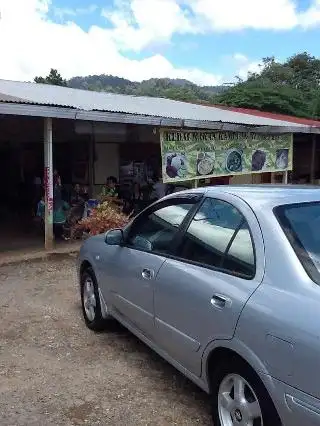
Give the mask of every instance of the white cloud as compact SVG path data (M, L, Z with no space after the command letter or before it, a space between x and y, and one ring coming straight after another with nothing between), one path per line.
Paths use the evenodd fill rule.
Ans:
M86 15L94 13L98 8L98 6L94 4L92 4L86 7L79 7L74 9L70 8L65 8L55 7L53 8L53 12L55 16L62 20L68 17L75 17L81 15Z
M168 42L175 33L181 34L190 33L196 34L203 33L238 31L245 29L264 30L289 30L299 27L306 28L320 24L320 0L314 0L310 7L304 12L298 12L298 0L114 0L114 7L104 11L104 15L113 28L111 32L113 38L123 50L128 49L138 51L155 42Z
M247 62L248 60L247 56L241 53L236 53L233 55L233 59L238 62L240 63Z
M249 28L254 29L290 29L294 27L298 24L298 16L296 10L296 5L294 0L223 0L187 0L195 16L201 18L207 30L222 31L232 31L245 29Z
M306 29L319 25L320 21L320 0L314 0L309 9L302 13L301 12L300 19L300 25L304 28Z
M299 27L308 28L320 25L320 0L311 0L311 5L304 11L298 12L298 4L302 0L198 0L177 0L181 4L185 3L189 5L193 13L194 23L203 27L207 31L236 31L245 29L266 30L290 30Z
M119 46L112 36L109 29L93 26L86 32L73 22L61 23L55 23L48 19L48 12L52 2L48 0L0 0L1 19L0 24L0 40L5 41L1 43L0 51L1 57L0 78L23 80L32 80L37 75L47 75L51 67L58 69L65 78L69 78L73 76L104 73L111 74L138 81L154 77L169 77L190 79L199 84L219 84L219 77L196 69L183 69L177 68L164 57L160 55L155 55L143 60L130 60L119 52ZM158 25L157 34L162 37L166 38L167 30L162 30ZM145 19L141 16L141 22Z
M248 61L248 62L239 68L238 69L236 73L240 78L244 80L247 79L249 73L260 73L262 69L261 67L261 63L257 61L251 61L253 62Z
M0 39L3 41L0 48L1 56L0 78L32 80L35 75L46 75L51 68L56 68L67 78L77 75L97 74L101 73L112 74L138 81L154 77L184 78L203 85L218 84L223 81L222 77L196 68L177 68L162 55L154 55L142 60L132 60L126 57L123 50L139 51L151 45L170 42L174 34L190 34L235 31L246 28L283 30L298 27L308 28L320 24L320 0L314 0L311 6L305 11L297 13L297 0L132 0L115 0L114 8L102 12L111 25L106 28L93 25L86 32L74 22L77 15L97 11L93 3L89 8L81 7L74 10L70 9L60 10L60 18L69 21L57 23L49 19L49 12L58 13L53 0L0 0ZM245 78L248 71L258 71L258 62L249 60L239 53L234 56L234 74Z
M165 42L169 41L174 33L191 33L195 31L192 26L187 13L181 9L176 0L122 0L119 4L118 8L110 10L104 10L103 14L109 21L113 25L114 29L110 32L113 38L121 48L138 51L155 42Z
M235 66L236 70L235 75L239 77L244 80L248 77L248 73L257 73L261 72L262 68L261 62L257 61L253 61L251 60L245 55L241 53L235 53L232 58L232 60Z

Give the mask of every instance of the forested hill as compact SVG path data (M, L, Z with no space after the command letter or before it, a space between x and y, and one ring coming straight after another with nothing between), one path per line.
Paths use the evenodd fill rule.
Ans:
M301 117L320 119L320 60L305 52L294 55L284 62L277 62L274 57L270 57L262 59L259 73L249 73L247 79L243 80L239 79L231 86L199 86L187 80L173 79L150 79L140 83L109 75L95 75L83 77L74 77L69 80L64 80L57 70L52 69L47 77L36 77L34 82L53 84L89 90L102 91L140 96L149 96L162 97L191 102L207 104L220 104L230 106L257 109L263 111L286 114Z
M213 86L201 87L186 80L178 79L151 79L143 81L140 83L109 75L94 75L85 77L74 77L68 81L68 86L75 88L92 90L140 96L144 96L163 97L185 101L204 102L213 102L216 94L217 95L227 88L223 86Z

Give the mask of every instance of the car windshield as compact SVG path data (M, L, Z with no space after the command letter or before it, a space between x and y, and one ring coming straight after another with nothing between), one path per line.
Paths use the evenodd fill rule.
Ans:
M302 264L313 281L320 284L320 202L311 202L307 203L303 203L280 206L275 209L275 213L285 233L292 245L296 253Z

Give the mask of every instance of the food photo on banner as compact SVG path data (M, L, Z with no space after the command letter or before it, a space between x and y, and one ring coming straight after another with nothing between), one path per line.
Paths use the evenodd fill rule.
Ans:
M205 131L171 130L161 129L160 135L163 181L166 183L232 175L271 172L280 172L292 170L292 153L293 138L292 134L283 134L269 135L253 133L233 132Z

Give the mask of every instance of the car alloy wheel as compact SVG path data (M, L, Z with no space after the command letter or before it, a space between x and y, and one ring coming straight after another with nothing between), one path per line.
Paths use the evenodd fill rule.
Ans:
M83 305L86 317L91 322L95 320L96 314L97 302L94 289L94 284L92 279L88 274L83 284Z
M219 387L218 396L218 413L221 426L263 426L263 419L261 407L257 396L250 385L242 376L235 374L228 374L222 381Z
M81 300L83 316L86 324L89 329L99 332L105 330L107 323L109 323L112 318L109 314L108 309L103 299L103 311L101 305L100 292L95 274L92 268L88 268L81 272L80 280L81 288Z

